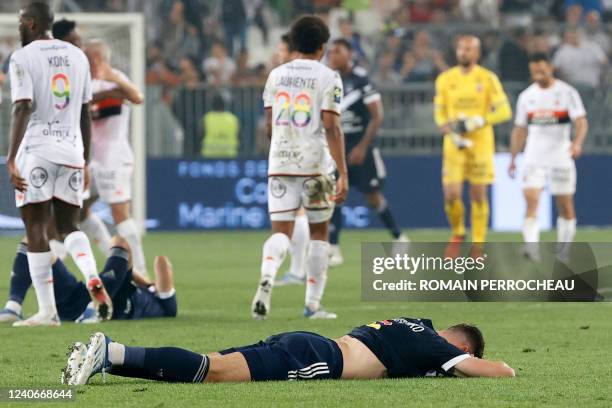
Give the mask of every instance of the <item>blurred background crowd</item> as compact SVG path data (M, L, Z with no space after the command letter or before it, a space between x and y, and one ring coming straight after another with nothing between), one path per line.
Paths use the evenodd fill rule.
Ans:
M345 38L352 43L356 62L367 69L373 82L381 88L429 89L438 74L455 63L454 42L458 34L467 32L479 35L483 43L482 64L498 73L504 83L516 83L517 91L529 81L527 58L534 51L550 54L560 77L578 87L588 102L608 80L612 43L608 21L612 21L612 0L265 0L61 0L60 11L73 12L101 11L112 12L144 12L146 24L146 83L173 113L186 136L184 153L196 152L199 132L199 118L211 107L212 89L225 90L225 104L239 116L241 127L252 133L257 127L257 117L253 118L249 110L259 113L260 90L269 71L279 63L273 49L294 17L304 13L316 13L329 22L333 38ZM401 110L416 99L422 104L415 107L417 117L430 122L428 101L429 93L397 95L397 109ZM16 47L17 38L4 38L0 46L0 62ZM21 0L3 0L0 4L0 12L15 12ZM393 129L401 131L401 121L382 130L384 135L393 136ZM248 152L261 152L264 148L243 139ZM244 90L236 94L236 88L253 89L251 93ZM202 106L191 107L202 99ZM241 139L253 137L241 134Z

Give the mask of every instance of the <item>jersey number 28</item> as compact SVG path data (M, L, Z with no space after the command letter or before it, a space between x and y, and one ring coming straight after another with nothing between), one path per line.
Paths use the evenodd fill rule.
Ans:
M276 126L289 126L290 122L296 127L305 127L310 123L312 114L311 113L311 100L309 95L305 93L301 93L295 96L295 98L292 102L290 94L283 91L276 94L275 98L275 102L280 105L280 110L276 118L275 123Z

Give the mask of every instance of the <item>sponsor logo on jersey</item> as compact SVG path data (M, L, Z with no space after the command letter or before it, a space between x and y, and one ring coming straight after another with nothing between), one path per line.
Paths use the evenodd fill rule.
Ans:
M69 185L71 189L75 191L79 191L82 187L83 183L83 177L82 173L80 170L76 171L70 176L69 181Z
M287 188L286 186L279 178L273 177L270 181L270 191L272 195L276 198L280 198L284 196L286 192Z

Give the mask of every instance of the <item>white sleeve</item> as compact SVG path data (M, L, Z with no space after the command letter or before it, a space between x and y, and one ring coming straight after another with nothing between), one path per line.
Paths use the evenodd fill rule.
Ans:
M88 65L87 69L84 86L83 97L82 104L85 104L90 103L93 97L92 95L92 91L91 76L89 67Z
M321 111L329 111L334 112L340 115L341 113L341 104L343 96L343 86L342 81L338 73L334 73L334 76L328 82L323 90L323 98L321 106Z
M586 112L582 101L580 96L578 92L575 88L570 88L569 95L569 116L572 121L578 118L586 116Z
M525 98L521 92L517 101L516 111L515 116L515 120L514 122L515 126L524 127L528 126L528 115L527 108L525 105Z
M274 100L274 96L275 92L273 88L273 84L274 82L273 77L273 73L272 71L269 75L267 80L265 86L263 93L263 98L264 108L268 108L272 107Z
M24 53L16 52L11 55L9 70L12 103L21 100L33 100L33 82Z
M449 360L441 366L442 369L447 372L456 365L462 361L466 359L471 357L471 355L467 354L463 354L455 357Z

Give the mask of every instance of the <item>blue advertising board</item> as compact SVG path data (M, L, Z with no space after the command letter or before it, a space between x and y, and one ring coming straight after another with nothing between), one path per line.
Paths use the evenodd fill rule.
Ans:
M151 221L149 225L161 230L261 229L269 227L267 208L267 161L259 159L221 160L205 160L149 159L147 175L148 183L147 218ZM447 226L443 209L440 182L441 160L439 156L387 157L386 164L388 177L385 188L385 194L400 226L410 228L431 228ZM578 188L576 201L579 225L612 225L612 156L589 155L578 161ZM380 227L377 217L365 205L362 195L353 189L343 208L346 228ZM493 188L492 197L511 197L517 206L509 205L508 199L492 201L492 220L509 216L507 208L522 208L522 198L516 181L500 176ZM512 214L512 219L503 223L503 230L518 230L522 221L520 214ZM549 219L542 225L553 225L554 210L543 212ZM508 159L501 153L496 160L503 161ZM546 206L552 206L552 200L544 200ZM498 173L504 169L498 166Z

